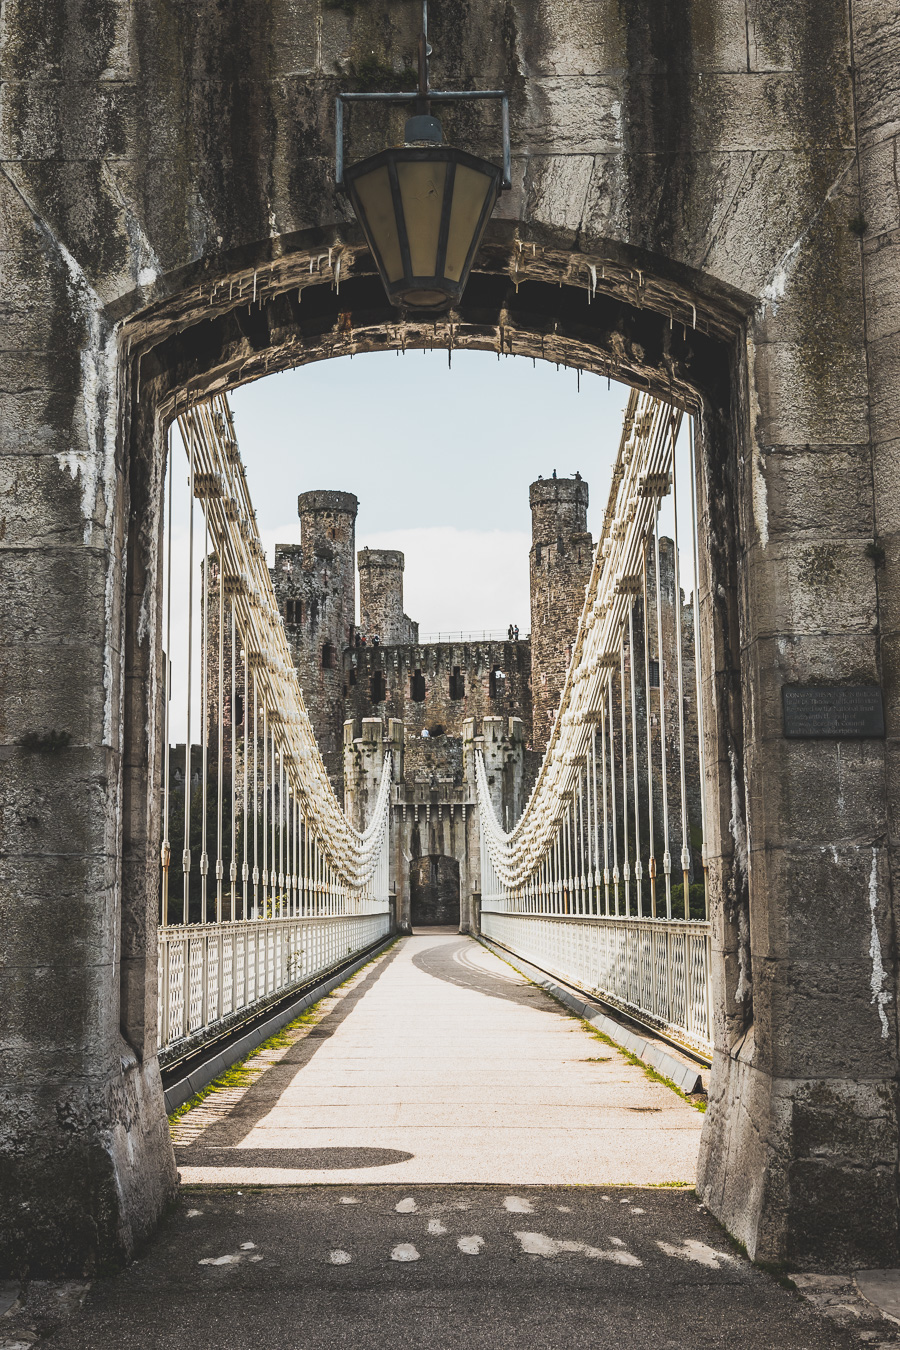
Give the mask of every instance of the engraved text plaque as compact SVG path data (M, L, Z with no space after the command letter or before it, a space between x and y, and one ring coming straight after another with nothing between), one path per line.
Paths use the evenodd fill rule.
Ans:
M883 737L885 733L881 687L874 685L850 686L813 686L785 685L782 689L784 735L788 738L856 738Z

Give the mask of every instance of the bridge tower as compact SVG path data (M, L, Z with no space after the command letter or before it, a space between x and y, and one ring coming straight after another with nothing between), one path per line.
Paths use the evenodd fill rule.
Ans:
M562 687L584 600L584 591L590 577L594 546L587 528L588 485L578 473L572 478L557 478L555 472L551 479L540 479L530 485L529 494L532 517L532 545L530 558L531 644L533 718L533 742L535 749L545 750Z

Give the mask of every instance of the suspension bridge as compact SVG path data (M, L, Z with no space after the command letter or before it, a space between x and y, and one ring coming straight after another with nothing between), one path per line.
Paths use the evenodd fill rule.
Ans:
M228 403L223 396L185 412L170 442L163 541L166 651L159 849L158 1036L182 1195L159 1242L119 1280L98 1285L81 1311L79 1286L64 1286L49 1317L26 1292L10 1310L13 1335L42 1317L49 1350L177 1344L185 1326L197 1324L220 1350L256 1344L337 1344L352 1326L358 1344L438 1345L463 1335L475 1346L596 1344L601 1306L604 1344L686 1344L684 1326L726 1326L730 1344L803 1346L846 1347L843 1330L757 1275L692 1196L712 1042L704 755L704 651L694 439L677 455L682 414L652 396L631 395L572 654L543 760L519 819L502 826L499 778L485 736L473 735L466 802L473 815L475 904L459 906L462 932L427 927L398 939L398 798L393 791L397 737L369 737L376 756L368 821L356 828L338 800L314 735L260 538ZM675 630L667 635L660 554L662 503L671 496ZM178 483L185 482L186 560L173 553ZM690 603L683 603L679 522L689 521ZM875 1316L856 1288L841 1296L863 1329Z
M369 819L361 830L352 826L329 780L299 683L254 513L228 400L223 395L182 413L178 424L186 474L176 467L182 450L172 437L166 492L165 650L179 653L183 676L167 658L161 806L159 972L159 1043L165 1067L387 938L397 927L398 851L392 844L392 755L387 738ZM697 498L693 435L684 465L694 597L687 609L678 601L673 642L666 642L660 566L660 510L665 497L673 497L675 595L682 597L676 457L682 413L650 396L631 394L571 659L544 758L522 815L507 832L501 827L481 739L475 734L471 808L477 813L479 840L474 878L482 936L591 995L692 1053L708 1057L712 1050L708 903L706 898L701 611L698 601ZM172 558L175 483L187 486L185 559ZM172 748L172 726L179 715L184 732L183 762ZM200 720L199 772L191 757L192 727ZM690 618L690 664L683 648L684 614ZM192 837L192 808L199 812L199 836ZM697 714L687 726L687 693ZM172 588L188 592L179 609Z

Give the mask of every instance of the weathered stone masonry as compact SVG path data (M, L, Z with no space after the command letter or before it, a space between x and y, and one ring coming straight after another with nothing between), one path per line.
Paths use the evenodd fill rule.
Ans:
M355 522L358 504L354 494L335 491L307 491L297 499L301 530L301 544L277 546L272 577L307 708L316 728L320 750L331 778L338 781L341 773L341 730L343 723L342 653L355 633Z
M578 476L574 479L558 479L555 472L551 479L534 482L529 491L532 516L532 547L530 557L531 640L533 675L534 734L536 746L545 749L562 690L593 561L593 541L587 529L588 484Z
M754 1257L777 1261L868 1266L898 1260L898 1071L895 938L900 744L900 303L900 14L893 0L649 0L432 6L435 83L511 90L514 185L491 224L461 307L448 324L419 324L392 313L333 178L333 97L363 70L402 71L415 54L416 8L382 1L333 9L308 0L192 4L16 0L3 8L0 149L2 380L0 387L0 909L0 1259L9 1268L74 1272L125 1256L151 1230L176 1184L156 1059L155 931L158 877L161 676L160 524L166 424L187 399L310 360L399 346L452 345L562 361L648 388L698 413L704 670L717 1051L701 1155L700 1194ZM886 740L788 743L781 733L782 684L881 683L886 705ZM497 153L492 114L461 108L444 121L448 137L481 154ZM354 117L347 150L353 158L396 134L391 113Z
M358 564L360 588L360 635L368 639L377 638L381 644L389 645L414 643L418 641L418 624L409 619L403 612L403 583L404 557L400 551L365 548L358 554Z

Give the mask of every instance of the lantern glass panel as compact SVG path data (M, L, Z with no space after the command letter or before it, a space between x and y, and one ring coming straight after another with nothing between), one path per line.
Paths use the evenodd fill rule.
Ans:
M355 189L364 214L363 224L372 244L379 254L387 278L391 283L400 280L403 275L403 265L388 168L381 166L355 180Z
M412 276L431 277L437 273L437 256L447 168L446 162L400 161L396 167L409 245Z
M492 185L492 178L463 164L457 164L450 215L446 254L445 275L452 281L459 280L471 247L488 192Z

